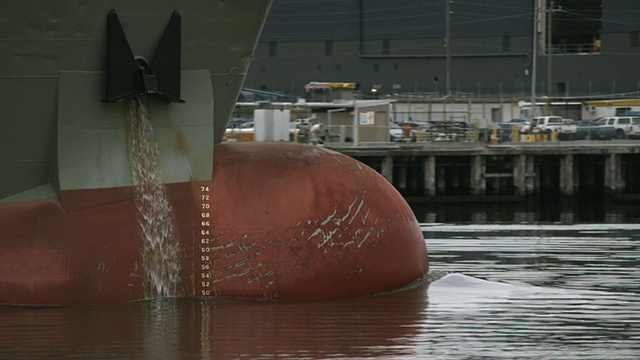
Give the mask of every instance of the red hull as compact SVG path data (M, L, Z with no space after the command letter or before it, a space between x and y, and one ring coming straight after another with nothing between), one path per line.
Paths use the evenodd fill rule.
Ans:
M223 296L282 301L300 301L334 299L368 295L401 287L423 276L429 268L424 240L415 216L400 194L380 174L349 157L320 148L303 145L272 143L226 143L215 146L213 181L167 185L167 194L173 210L179 243L181 267L176 296ZM0 304L86 304L135 300L151 296L142 258L143 244L137 222L138 216L131 188L63 191L60 198L0 204ZM105 199L115 199L103 205L91 206Z

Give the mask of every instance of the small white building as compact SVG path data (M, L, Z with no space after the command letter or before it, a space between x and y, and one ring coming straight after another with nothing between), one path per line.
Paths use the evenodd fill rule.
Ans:
M305 113L312 124L324 124L331 133L339 135L341 141L356 144L385 142L389 142L389 123L392 119L391 112L393 99L363 100L336 100L329 102L309 102L301 98L298 102L271 102L267 103L245 102L236 103L236 110L241 109L242 113L252 112L255 114L262 111L270 115L274 109L288 117L288 121L296 122L296 114ZM257 124L264 123L267 128L272 128L274 123L271 119L274 115L266 116L266 121L256 118L256 140L279 141L267 131L265 139L259 138ZM271 112L259 108L271 109ZM279 125L274 131L280 129ZM278 120L277 125L282 123ZM277 116L277 120L282 119Z
M611 100L596 100L584 102L584 105L582 111L582 119L587 120L592 120L603 117L618 116L630 112L640 112L640 99L613 99Z

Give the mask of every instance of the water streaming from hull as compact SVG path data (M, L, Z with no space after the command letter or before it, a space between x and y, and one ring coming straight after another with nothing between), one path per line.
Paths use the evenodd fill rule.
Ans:
M135 202L138 214L138 224L143 243L143 250L142 257L151 296L175 296L180 268L179 248L172 207L168 199L158 166L159 149L154 137L154 132L148 114L144 97L135 97L130 102L130 116L131 124L128 142L132 173L135 186Z

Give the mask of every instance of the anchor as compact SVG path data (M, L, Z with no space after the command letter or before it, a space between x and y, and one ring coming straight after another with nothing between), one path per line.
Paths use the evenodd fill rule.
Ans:
M177 10L173 12L151 63L141 56L134 56L116 12L112 8L107 15L107 95L103 102L114 103L138 96L149 94L163 99L168 102L184 103L185 101L180 99L181 55L181 18Z

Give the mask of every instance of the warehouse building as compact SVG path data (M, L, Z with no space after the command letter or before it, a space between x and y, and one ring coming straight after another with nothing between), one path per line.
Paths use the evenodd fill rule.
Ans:
M438 96L499 97L526 97L534 91L539 96L562 97L615 97L636 96L640 88L640 67L636 66L640 55L640 2L635 0L397 0L392 2L385 0L275 0L245 81L245 87L267 91L279 91L302 96L306 84L313 81L358 82L362 96L372 95L371 89L376 89L378 96L413 93Z

